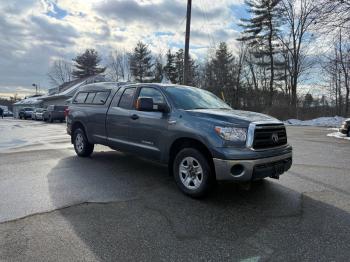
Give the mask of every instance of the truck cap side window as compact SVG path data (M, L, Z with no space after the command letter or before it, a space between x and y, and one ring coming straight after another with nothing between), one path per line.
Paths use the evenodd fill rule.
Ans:
M92 103L96 94L95 92L89 92L89 93L85 101L85 103L90 104Z
M74 103L81 104L79 103L84 103L85 100L88 94L87 92L80 92L75 98L73 102Z
M97 92L95 97L94 98L92 103L95 104L101 104L99 105L105 104L106 101L109 95L109 92L105 91L103 92Z
M132 107L133 99L136 88L134 87L130 88L126 88L119 102L119 104L118 106L125 109L131 109Z

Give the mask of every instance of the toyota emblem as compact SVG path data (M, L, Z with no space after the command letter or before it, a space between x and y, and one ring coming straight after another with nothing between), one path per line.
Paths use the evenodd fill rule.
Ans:
M273 142L273 143L277 144L279 142L279 138L278 133L273 133L271 138Z

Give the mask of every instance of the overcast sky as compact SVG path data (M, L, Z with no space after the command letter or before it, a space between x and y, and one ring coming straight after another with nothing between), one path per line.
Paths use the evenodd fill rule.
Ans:
M51 87L47 78L47 73L50 66L55 59L62 58L69 60L87 48L96 48L105 59L113 49L120 48L131 50L137 41L141 40L147 43L154 52L165 53L169 46L173 49L182 48L184 44L185 18L187 0L42 0L11 0L0 2L0 46L1 50L0 63L0 96L17 94L27 94L33 92L32 83L38 84L42 90ZM193 0L191 53L194 57L203 58L209 49L221 41L227 41L234 50L238 33L237 21L246 14L243 4L243 0Z

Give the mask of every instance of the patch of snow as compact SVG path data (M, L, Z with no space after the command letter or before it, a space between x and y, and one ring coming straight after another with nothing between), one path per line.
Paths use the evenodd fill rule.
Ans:
M23 104L28 105L34 105L39 104L43 101L39 100L43 97L41 96L37 97L27 98L19 101L13 104L15 105L19 105Z
M65 124L58 123L48 124L41 121L22 120L12 119L0 119L0 153L27 149L25 150L40 149L48 149L65 148L70 146L70 141L69 137L66 132Z
M329 127L339 127L344 122L345 118L337 116L333 117L322 117L310 120L302 121L303 120L294 119L290 119L286 121L285 122L286 125L299 126L310 126Z
M329 137L333 137L341 139L349 140L350 142L350 137L348 137L344 134L343 134L338 131L339 132L334 132L326 135Z

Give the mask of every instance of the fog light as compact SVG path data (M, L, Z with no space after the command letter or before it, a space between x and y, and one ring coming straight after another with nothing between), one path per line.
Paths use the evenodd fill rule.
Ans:
M244 172L245 168L240 164L235 164L237 165L232 166L231 170L231 174L234 176L238 176L242 174Z

